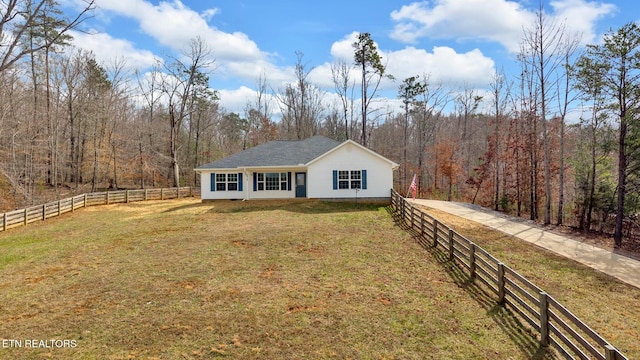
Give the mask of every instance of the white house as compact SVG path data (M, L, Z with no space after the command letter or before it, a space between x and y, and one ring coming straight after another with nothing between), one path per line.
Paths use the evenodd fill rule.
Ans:
M201 197L202 201L224 199L277 199L300 198L325 199L360 199L388 201L393 183L393 171L398 167L396 163L353 141L349 140L341 143L322 136L316 136L303 140L293 140L271 141L199 167L195 171L201 175Z

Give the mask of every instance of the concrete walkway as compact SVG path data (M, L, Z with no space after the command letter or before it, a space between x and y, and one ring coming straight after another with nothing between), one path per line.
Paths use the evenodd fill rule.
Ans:
M565 257L570 258L595 269L610 275L624 282L634 286L640 288L640 261L635 260L594 246L567 238L526 224L526 220L509 217L501 213L492 211L475 205L443 201L417 199L409 201L431 208L436 209L477 222L547 249Z

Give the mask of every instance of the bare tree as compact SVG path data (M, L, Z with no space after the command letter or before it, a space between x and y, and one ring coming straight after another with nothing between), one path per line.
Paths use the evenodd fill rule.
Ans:
M209 88L207 72L211 70L214 61L211 57L211 51L203 40L199 37L191 40L189 49L182 53L189 63L173 57L172 62L166 64L165 68L169 74L160 85L167 100L170 131L170 139L169 143L173 183L175 187L180 186L180 173L178 151L178 143L180 131L186 119L192 114L194 101L198 97L216 96L214 92Z
M463 161L463 165L466 171L466 176L471 176L471 151L472 141L475 137L473 135L474 128L471 123L472 120L482 100L482 96L478 95L478 92L465 84L462 90L455 98L455 106L457 114L457 132L461 134L460 142L465 145L460 147L461 154L460 155Z
M160 61L158 60L150 71L144 74L136 73L137 82L139 93L143 100L145 107L144 112L138 115L140 122L136 129L138 143L140 187L145 189L145 169L149 166L148 163L154 152L155 146L153 133L156 110L159 106L161 81L160 76ZM152 176L152 183L155 181Z
M531 56L530 62L532 70L535 74L535 80L539 89L540 109L539 113L542 129L545 197L545 207L544 224L551 224L551 166L550 141L547 126L549 107L549 102L554 96L554 91L557 91L557 70L564 65L564 52L566 32L565 25L556 22L545 15L542 2L540 2L540 6L536 14L536 19L532 29L525 30L524 37L524 46L528 48L527 54Z
M426 147L428 143L436 144L437 131L443 116L443 111L449 103L450 99L450 95L448 90L444 88L442 84L430 84L428 74L424 74L422 84L424 84L423 91L418 95L416 105L413 110L417 135L417 147L419 176L418 181L418 190L420 191L425 188L425 179L431 177L434 188L438 170L437 163L437 153L433 152L434 168L433 172L429 177L429 172L426 166Z
M537 220L539 215L538 173L539 169L538 156L539 158L538 143L540 136L538 129L538 121L539 87L535 80L536 76L532 69L530 49L522 46L518 59L521 67L520 86L520 121L523 125L519 128L524 132L523 148L524 154L528 159L528 169L524 170L528 172L528 187L529 197L528 201L529 209L529 215L531 220Z
M83 71L85 80L84 82L85 104L85 114L92 127L92 141L93 159L91 185L91 192L95 191L98 181L98 173L100 165L100 160L99 155L102 148L102 142L107 129L107 123L109 116L107 109L107 101L112 84L108 77L107 71L91 56L84 65Z
M279 90L276 96L281 109L283 119L285 126L285 137L290 138L303 139L318 133L321 118L322 109L322 92L307 79L311 70L307 70L306 66L303 62L303 54L296 51L297 59L295 70L296 81Z
M339 60L331 65L332 79L336 93L340 100L342 121L344 125L344 138L345 140L354 138L354 133L356 124L355 117L355 103L354 99L355 81L350 76L351 67L343 60Z
M132 115L132 108L130 98L131 91L128 80L130 77L126 70L126 61L123 57L114 61L107 69L112 86L110 90L108 102L109 115L109 125L107 129L107 139L110 149L112 171L109 177L109 182L110 188L118 189L118 170L119 172L118 162L120 159L119 152L124 152L128 139L128 135L119 130L125 128L126 122Z
M84 7L74 17L67 19L56 19L47 17L47 13L55 3L51 0L4 0L2 6L4 11L0 20L0 74L24 57L52 47L68 34L72 29L76 29L88 16L95 7L95 0L84 0ZM33 31L42 26L43 18L53 21L52 25L56 30L43 37L41 42L34 46L26 46Z
M494 171L494 208L497 212L499 208L500 198L500 156L502 142L501 139L500 134L503 130L502 121L506 111L506 107L508 103L509 90L509 86L506 82L506 78L503 68L498 72L494 73L490 86L492 97L491 101L493 110L493 124L494 126L492 140L494 143L495 158Z
M272 114L271 105L271 100L267 91L269 88L266 77L266 74L262 73L257 80L256 89L256 96L253 103L247 103L244 111L247 122L247 128L244 133L243 139L242 150L247 149L248 147L257 145L263 142L261 131L263 126L270 123Z
M573 94L574 87L571 80L571 69L575 59L575 55L582 37L578 34L573 34L565 37L560 49L563 62L562 71L559 75L560 79L558 82L558 109L560 124L560 143L559 166L559 181L557 225L561 225L564 221L565 187L565 152L566 146L565 142L566 124L566 119L570 104L577 98Z

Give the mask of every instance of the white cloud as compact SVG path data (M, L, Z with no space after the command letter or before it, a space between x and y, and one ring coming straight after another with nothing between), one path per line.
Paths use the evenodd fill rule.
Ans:
M208 24L219 13L219 9L212 8L197 12L185 5L179 0L160 1L155 4L149 0L97 0L98 9L95 14L99 22L93 26L98 27L100 23L112 26L121 18L132 20L138 27L135 31L150 38L162 47L176 56L189 51L188 47L192 39L200 37L211 51L215 69L212 77L212 87L217 88L215 80L231 80L239 83L253 81L266 74L270 85L276 87L295 79L292 67L278 67L272 61L273 55L260 50L255 42L242 32L227 33ZM100 63L108 63L117 58L126 57L129 66L136 69L143 70L154 64L154 54L150 51L136 48L134 43L125 39L117 39L106 33L93 30L93 35L74 33L75 38L74 43L77 47L93 51ZM234 111L241 111L246 103L245 99L248 95L248 88L242 87L238 89L221 91L221 98L225 106ZM77 2L82 0L64 0Z
M126 40L120 39L116 39L105 33L97 33L91 34L80 32L72 31L71 34L74 38L73 42L78 47L92 52L98 61L105 64L111 63L118 59L125 58L127 67L134 69L146 68L155 64L156 58L152 52L145 50L136 49L132 43Z
M162 1L153 3L149 0L97 0L101 11L97 15L106 22L110 17L126 17L139 25L137 31L150 37L170 51L184 50L191 40L198 36L206 41L213 53L216 68L211 87L219 89L215 80L241 79L241 82L256 81L258 77L266 75L270 86L276 90L285 84L295 80L293 66L276 66L273 55L262 51L246 34L239 32L227 33L208 24L219 13L218 9L203 10L199 13L187 7L180 0ZM423 36L457 37L461 38L478 36L504 43L520 41L522 29L521 20L529 13L513 2L502 0L436 0L434 7L430 9L427 2L410 4L393 13L392 18L398 23L393 36L406 40L415 40ZM434 47L431 51L410 46L396 50L382 49L376 44L389 73L395 76L397 81L383 81L382 94L394 101L399 83L408 76L428 74L432 83L458 87L461 83L482 87L489 83L494 72L494 62L477 49L461 53L449 47ZM117 39L103 33L90 36L77 34L76 45L94 51L98 58L125 56L132 67L143 68L154 63L154 55L149 51L136 49L133 43L127 40ZM255 98L255 91L244 85L238 88L220 90L221 105L230 111L242 113L247 103ZM333 60L341 60L353 65L353 44L357 39L357 32L352 32L332 44L330 51ZM329 62L313 68L309 75L309 81L326 90L333 90ZM355 68L352 74L352 79L359 80L359 74ZM568 14L575 6L556 11ZM512 35L515 28L519 29L517 39ZM595 9L592 16L602 16ZM488 9L493 5L501 5L493 9ZM333 102L328 94L327 102Z
M578 33L582 34L582 44L590 44L596 42L596 36L593 25L601 18L614 13L617 9L615 5L611 4L591 2L585 2L582 0L567 0L563 1L552 1L551 6L554 10L556 18L561 22L565 22L568 29Z
M470 39L478 39L499 43L511 52L518 52L524 29L529 24L533 24L536 9L528 9L523 7L520 2L505 0L435 0L432 7L429 2L416 2L403 6L398 10L391 12L391 19L397 22L390 36L397 40L408 43L414 43L420 38L428 37L432 38L465 40ZM596 20L615 11L615 5L590 2L583 0L560 0L552 2L551 7L555 10L550 15L560 21L566 21L568 29L572 31L578 31L592 38L594 33L593 28Z
M354 52L353 45L357 40L359 32L352 32L344 37L342 40L337 41L332 44L330 52L333 58L337 60L343 60L349 62L353 62L354 56Z
M256 91L245 86L241 86L240 88L229 90L227 89L219 90L220 100L220 104L226 111L238 113L243 117L243 112L246 107L248 103L253 102L256 96Z
M508 48L516 48L521 37L523 24L530 23L533 19L533 13L523 8L516 2L501 0L436 0L433 7L429 7L429 2L415 2L391 13L391 18L398 23L391 34L392 38L402 41L411 43L422 37L443 38L454 38L462 40L470 38L478 38L501 43Z
M201 13L202 18L203 18L208 21L212 19L213 17L214 16L220 12L220 10L216 8L211 8L213 9L207 9Z
M450 47L434 47L432 52L413 47L407 47L401 50L390 51L379 49L383 62L387 67L387 73L392 75L396 78L395 82L385 80L381 85L386 89L396 89L402 80L411 76L428 74L433 83L443 84L455 87L463 83L475 86L483 87L491 82L491 77L495 70L495 64L493 60L483 54L480 50L476 49L463 53L458 53ZM353 50L351 45L355 40L356 33L352 33L332 45L331 53L335 61L342 60L349 64L353 64ZM313 69L309 75L309 80L325 88L332 89L331 63L325 63ZM350 77L359 85L359 72L353 67Z
M248 61L241 61L229 62L221 66L216 76L238 76L244 79L255 80L264 75L268 76L269 84L276 87L282 84L294 81L295 77L293 69L289 67L287 68L280 68L265 60L261 59L260 60Z
M408 47L404 49L386 54L389 60L388 65L388 72L392 74L400 81L410 76L428 74L432 83L444 84L454 87L463 83L475 86L483 87L490 83L491 77L495 70L493 60L483 55L478 48L465 53L458 53L450 47L435 47L432 52L412 47Z
M232 61L255 59L261 59L266 56L246 34L239 32L227 33L209 25L208 20L218 12L214 9L210 9L200 14L187 7L179 0L163 1L156 5L144 0L99 0L98 5L100 9L108 11L137 20L142 32L158 41L161 45L166 46L174 50L181 50L192 39L199 37L205 40L212 50L217 60Z

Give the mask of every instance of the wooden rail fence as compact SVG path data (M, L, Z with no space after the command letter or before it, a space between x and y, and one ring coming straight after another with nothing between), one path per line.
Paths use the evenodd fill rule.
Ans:
M499 304L506 306L540 334L540 345L545 346L552 345L564 356L569 359L628 360L624 355L547 293L480 247L413 205L395 191L391 190L392 207L409 227L418 231L423 239L432 242L432 246L444 248L450 260L464 270L468 271L469 277L485 285L496 297Z
M5 231L8 229L29 224L36 221L45 220L52 217L59 216L68 212L72 212L77 209L90 206L151 200L161 200L197 196L200 192L200 188L188 187L180 187L177 188L143 189L111 191L91 193L87 193L56 201L0 214L0 231Z

